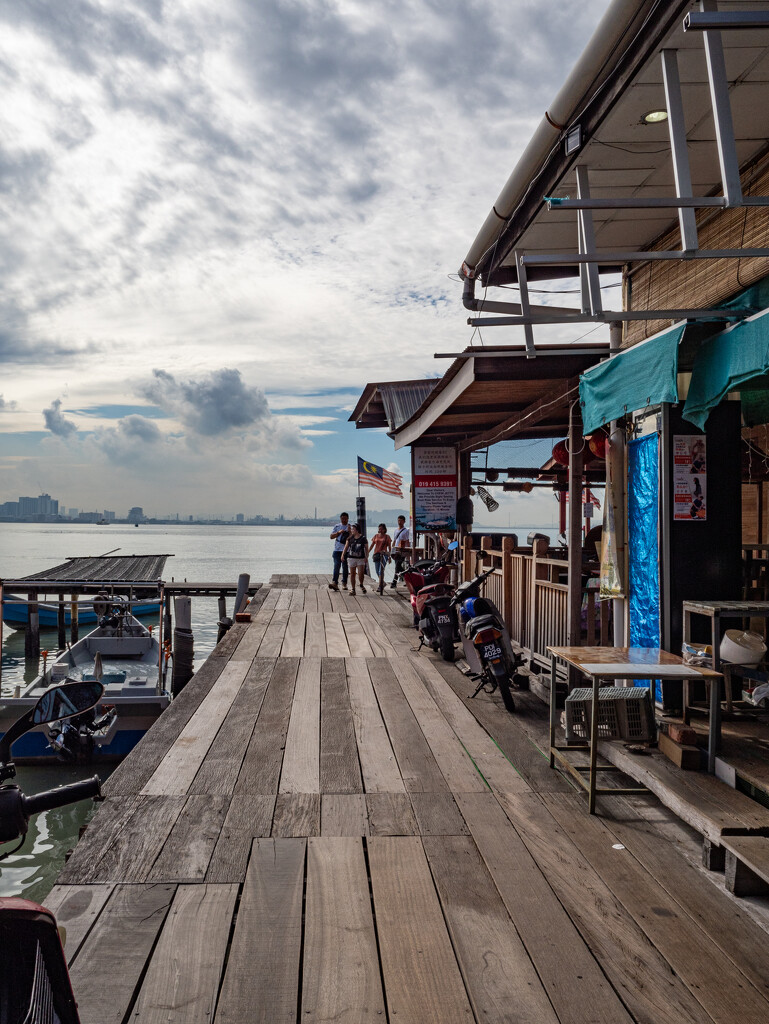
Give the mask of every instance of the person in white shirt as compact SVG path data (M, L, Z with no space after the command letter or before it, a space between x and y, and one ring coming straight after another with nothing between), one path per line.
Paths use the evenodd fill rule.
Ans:
M343 556L345 547L349 534L349 514L345 512L340 514L340 522L335 525L329 537L335 541L333 552L333 579L328 588L338 591L338 580L341 568L342 576L342 589L347 591L348 577L348 562Z
M406 525L405 517L402 515L397 518L397 527L392 538L391 549L391 553L395 570L393 579L390 585L391 589L397 588L397 579L399 574L402 570L410 549L410 538L409 531Z

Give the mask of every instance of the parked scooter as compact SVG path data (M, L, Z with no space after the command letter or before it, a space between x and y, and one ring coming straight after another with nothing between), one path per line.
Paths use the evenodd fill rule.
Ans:
M458 623L456 609L452 603L453 587L448 581L453 568L442 560L422 560L406 568L401 575L408 588L414 617L414 627L420 631L422 644L426 644L448 661L454 661L454 648L458 635Z
M511 684L520 689L528 688L528 677L519 671L523 664L523 657L514 650L501 612L490 599L481 595L486 580L494 572L493 568L458 586L451 603L459 608L460 630L465 656L474 679L479 681L473 697L483 688L492 693L498 686L506 709L511 713L515 711L515 704L511 691Z
M79 1017L54 916L43 907L29 900L14 898L0 898L0 999L0 1020L2 1024L20 1021L58 1021L62 1024L79 1024ZM0 819L0 844L22 839L13 849L0 855L0 861L19 850L25 841L30 815L91 797L101 799L100 780L96 777L29 796L25 795L15 783L8 782L17 775L11 756L11 745L22 735L36 726L84 714L98 703L105 691L100 682L67 682L48 689L34 706L10 727L0 742Z

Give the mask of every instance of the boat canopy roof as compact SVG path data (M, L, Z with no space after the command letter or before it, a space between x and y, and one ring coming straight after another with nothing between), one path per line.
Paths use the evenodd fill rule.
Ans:
M169 554L119 555L110 554L102 556L72 557L62 564L22 578L26 580L101 582L144 582L162 579L164 567Z

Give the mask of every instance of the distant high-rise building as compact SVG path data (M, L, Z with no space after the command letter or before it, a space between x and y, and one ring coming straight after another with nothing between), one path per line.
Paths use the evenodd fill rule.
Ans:
M21 517L36 514L38 510L38 499L30 496L20 496L19 501L19 514Z
M0 504L0 516L10 518L19 518L19 501L8 501Z
M137 506L130 509L127 517L129 521L134 522L139 522L143 521L145 517L144 515L143 508Z
M108 510L103 510L103 518L108 522L113 522L116 518L116 512Z
M77 518L80 509L74 508L70 508L66 511L69 518L73 519Z
M245 518L244 514L240 513L235 515L235 519L236 523L240 524L244 524Z

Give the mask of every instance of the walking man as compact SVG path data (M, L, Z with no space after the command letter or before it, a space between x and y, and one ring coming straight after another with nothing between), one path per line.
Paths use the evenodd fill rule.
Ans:
M342 573L342 589L347 591L348 575L348 561L342 556L349 536L349 514L343 511L340 515L340 521L334 527L330 535L330 539L334 540L333 559L333 579L328 588L337 591L340 568Z
M404 515L400 515L397 519L397 527L395 531L391 546L392 556L394 564L394 575L390 587L394 589L397 585L397 577L403 571L403 567L410 547L410 541L409 532L405 524L406 522Z
M384 589L384 573L386 565L389 560L391 548L391 539L387 533L387 529L386 524L380 523L377 531L372 540L370 547L370 551L373 555L375 566L376 575L378 580L378 593L381 595Z

